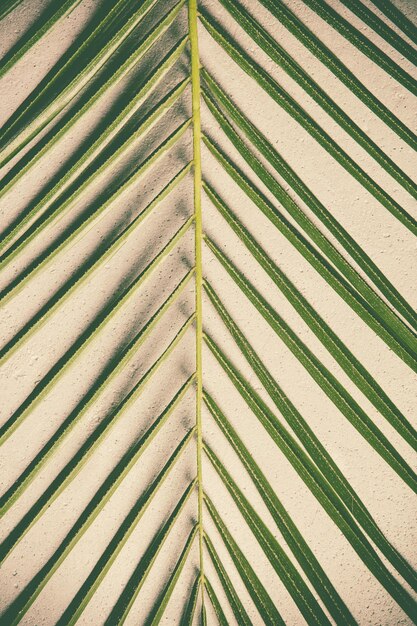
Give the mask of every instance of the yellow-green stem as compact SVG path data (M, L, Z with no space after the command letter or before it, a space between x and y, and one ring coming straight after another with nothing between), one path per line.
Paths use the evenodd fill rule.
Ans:
M195 293L196 317L196 372L197 376L196 405L197 451L198 506L199 541L200 559L200 580L204 582L203 549L203 525L202 521L203 507L202 462L202 420L201 416L202 402L202 349L203 341L202 318L202 221L201 198L201 130L200 107L200 64L198 44L197 13L197 0L189 0L189 28L191 51L192 108L193 132L194 176L194 202L195 224L195 271L196 289Z

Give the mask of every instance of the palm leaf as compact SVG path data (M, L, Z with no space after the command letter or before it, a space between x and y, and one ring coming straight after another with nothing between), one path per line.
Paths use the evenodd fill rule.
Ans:
M3 391L0 431L2 466L7 467L0 496L1 623L100 624L305 624L415 623L417 580L411 534L415 509L417 431L412 409L417 359L417 316L410 287L415 248L417 183L411 164L417 140L409 115L390 102L389 88L411 109L416 95L417 26L392 2L306 0L294 5L265 0L245 4L239 0L114 0L97 4L74 0L37 6L23 19L28 0L6 0L0 8L0 28L6 36L0 76L12 100L0 132L0 300L1 314L0 379ZM43 54L50 56L33 82L22 82L16 95L11 86Z

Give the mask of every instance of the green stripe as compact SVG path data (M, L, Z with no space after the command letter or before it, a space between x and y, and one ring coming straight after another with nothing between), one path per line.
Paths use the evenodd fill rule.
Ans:
M198 527L196 524L189 535L178 560L174 567L171 575L155 604L147 617L145 622L145 626L157 626L160 622L180 576L192 547L193 542L198 532Z
M110 614L104 623L105 626L113 626L116 624L123 624L129 613L135 600L151 569L157 556L178 519L194 488L196 482L192 482L186 489L168 519L154 537L144 555L141 559L131 575ZM192 536L196 530L195 526L191 532Z
M404 39L383 20L371 10L360 0L340 0L347 8L358 16L362 21L373 29L378 35L383 37L387 43L388 43L413 64L417 66L417 50Z
M289 593L308 624L318 626L330 626L331 623L318 603L314 596L281 546L234 481L217 456L206 443L205 452L224 483L243 517L254 535L267 558Z
M417 45L417 26L412 21L408 19L404 13L389 0L372 0L372 3L385 15Z
M347 509L390 562L410 585L413 589L417 590L417 576L415 571L388 541L357 494L307 423L270 375L237 327L231 328L227 325L237 344L270 396L274 403L302 444L312 460L332 487ZM205 391L205 401L211 413L229 442L236 452L256 485L261 496L265 501L277 525L294 554L332 615L336 612L332 608L333 594L338 602L341 602L323 570L260 470L226 418L209 394ZM341 616L344 609L343 604L335 608Z
M4 76L11 67L16 64L18 60L47 33L54 25L59 20L69 14L80 4L81 0L67 0L63 2L59 3L52 3L43 10L39 17L17 42L16 44L12 46L2 58L0 62L0 78ZM0 20L4 15L4 11L10 12L11 8L7 9L3 6L0 10Z
M157 0L142 0L138 10L132 11L138 4L119 0L111 9L103 5L83 32L81 46L78 38L70 47L9 119L0 134L0 149L6 153L0 164L1 168L46 127L81 91L123 42L136 25L140 22L153 6ZM24 139L20 135L25 131Z
M204 540L212 562L223 588L238 624L242 626L252 626L252 623L237 593L234 588L233 584L224 567L216 551L212 542L206 534Z
M212 586L207 578L204 579L204 585L207 591L207 594L214 609L217 618L221 626L229 626L227 619L219 601L216 595Z
M201 579L198 572L192 586L187 604L185 606L181 619L180 626L192 626L194 619Z
M47 186L26 205L23 211L2 230L0 248L3 252L0 257L0 262L9 257L11 253L37 229L38 223L42 223L68 199L87 178L93 180L103 162L103 156L110 164L117 155L119 151L113 156L110 150L116 151L120 144L119 137L123 137L123 129L129 129L128 137L138 130L134 127L130 129L128 124L136 123L134 118L145 97L166 75L183 52L188 38L182 38L157 65L147 77L143 79L133 93L128 93L111 116L105 116L60 170L48 181ZM61 139L70 131L72 127L91 107L112 83L124 76L145 53L150 48L158 43L153 41L161 30L157 28L134 53L128 60L127 69L122 65L117 72L110 72L110 79L100 88L88 93L86 97L79 100L75 109L71 109L44 137L17 162L3 178L0 193L1 198ZM84 168L74 182L74 177L81 168ZM66 192L58 195L63 186ZM126 147L132 142L125 142ZM22 231L27 224L26 230Z
M0 546L0 559L5 558L13 548L41 517L45 511L60 495L90 459L94 452L109 433L123 416L126 409L135 402L162 363L166 361L190 327L195 317L191 316L184 324L171 342L154 363L131 389L116 405L111 408L98 425L82 444L75 454L58 473L37 500L19 521Z

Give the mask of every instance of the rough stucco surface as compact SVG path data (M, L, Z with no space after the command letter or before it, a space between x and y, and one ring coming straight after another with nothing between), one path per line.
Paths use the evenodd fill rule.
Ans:
M417 251L415 238L228 58L202 27L199 32L201 61L414 308L417 304ZM394 546L417 568L416 500L411 491L348 422L242 294L206 247L203 252L204 273L267 367L319 437ZM115 253L94 268L0 364L1 418L4 423L117 292L139 274L193 212L192 177L189 173L180 185L136 228ZM368 570L254 417L207 348L203 354L204 383L248 447L359 624L389 626L412 623ZM105 477L129 447L157 417L195 368L195 333L192 326L138 398L118 420L82 468L2 564L0 573L1 607L7 606L50 557ZM105 322L52 386L32 406L26 418L1 448L1 486L5 491L46 443L100 373L107 362L147 322L193 264L194 238L191 229L168 257ZM412 423L417 428L417 383L411 371L353 312L230 179L203 146L203 175L221 194L265 250L353 352ZM0 334L5 344L104 241L118 234L192 157L192 137L190 128L178 144L54 255L1 305ZM139 494L149 485L195 419L194 389L190 389L165 425L63 563L58 568L22 620L23 625L55 624ZM194 287L192 282L125 366L103 391L1 522L1 539L7 536L116 402L128 392L159 356L194 309ZM155 50L114 87L0 200L0 221L2 231L51 180L120 98L187 28L185 8ZM414 452L359 391L246 250L208 200L203 195L203 227L327 367L337 377L413 468L417 469ZM87 625L104 623L145 549L195 473L195 442L191 442L115 561L77 623ZM0 286L6 285L97 199L107 184L150 154L190 113L189 86L173 109L132 146L16 256L12 263L0 269ZM371 112L257 2L247 0L242 4L255 11L260 22L321 86L410 177L416 179L417 155ZM1 80L1 122L5 121L77 36L99 6L99 0L84 0ZM216 0L204 0L203 4L338 143L416 219L416 202L236 26ZM416 133L417 129L417 100L298 0L284 1L316 33L379 99ZM288 626L304 624L299 611L272 568L209 462L203 464L204 487L262 580ZM189 501L130 611L126 625L142 624L168 578L197 513L195 496ZM208 412L203 410L203 434L276 537L282 539L261 498ZM204 326L272 409L272 403L208 301L204 301ZM18 39L47 1L25 1L0 24L2 53ZM163 624L177 624L199 561L196 542L163 618ZM254 625L263 623L208 515L203 519ZM266 188L254 176L202 104L203 131L217 142L278 207ZM138 108L140 118L189 71L187 50L166 78ZM416 69L336 0L328 2L405 69L416 76ZM229 624L236 623L208 558L206 571L225 609ZM417 20L416 3L397 0L397 5L412 19ZM323 229L309 209L297 198L299 205ZM150 29L159 12L154 11L146 21ZM209 607L209 625L217 621Z

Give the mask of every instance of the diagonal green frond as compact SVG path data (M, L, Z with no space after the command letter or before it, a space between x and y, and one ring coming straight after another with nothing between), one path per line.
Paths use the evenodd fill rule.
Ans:
M0 424L0 452L13 467L0 495L1 624L11 626L42 621L46 614L59 626L99 619L108 626L139 621L151 626L172 621L183 626L225 624L281 626L298 621L316 626L353 626L367 619L415 622L417 578L406 539L417 478L411 455L417 444L408 388L417 369L417 316L407 283L412 263L400 264L413 249L417 226L411 199L417 199L411 159L417 143L411 108L417 92L417 29L410 6L404 13L390 0L303 0L296 4L272 0L106 0L96 3L73 0L3 0L0 4L0 30L6 36L0 71L6 97L6 120L0 130L0 307L1 313L0 373L6 401ZM298 279L296 265L284 272L278 259L290 248L315 282L304 297L305 277ZM335 303L354 325L337 333ZM269 253L265 238L271 235L286 246ZM362 329L370 340L370 355L353 334ZM250 224L236 205L240 199L251 206ZM359 596L365 584L369 607L364 611ZM272 290L285 307L285 315L272 303ZM296 380L297 372L308 375L308 390ZM349 581L349 567L357 563L357 580ZM328 434L319 402L329 413ZM296 482L283 485L282 469ZM308 332L316 348L300 339ZM295 487L308 499L294 500ZM127 487L129 499L117 510ZM311 497L320 509L307 509ZM383 598L382 613L372 607ZM319 526L325 520L329 538Z
M24 1L22 0L4 0L0 6L0 20L1 20L17 7Z
M88 232L88 225L104 212L111 211L111 205L120 194L131 187L144 173L167 153L180 139L188 129L190 121L186 120L147 157L130 172L124 175L115 188L106 189L92 204L86 213L82 213L59 234L57 238L19 272L0 293L0 297L4 303L8 301L23 289L25 285L21 283L25 278L32 277L42 270L61 250L68 246L78 235L85 236ZM154 120L152 115L145 120L139 132L146 131ZM64 204L60 206L60 211L66 209L69 214L74 197L70 197ZM155 114L167 114L164 110L168 105L164 101L161 112L158 108ZM51 221L56 216L50 215ZM42 228L46 226L44 221Z
M205 494L204 498L206 506L215 525L231 557L236 568L263 620L267 626L285 626L285 623L265 588L224 523L210 498Z
M264 384L274 402L301 441L314 462L350 512L381 551L413 589L417 589L417 574L412 568L387 540L358 496L297 410L276 384L266 384L265 380L267 373L260 363L254 370ZM258 489L277 525L292 551L331 613L334 614L334 610L343 616L344 611L343 602L339 599L331 583L263 474L224 414L206 391L204 399L211 414L242 462ZM252 352L252 359L245 349L245 340L242 335L243 341L239 338L238 344L251 364L258 359L256 353ZM332 595L337 599L333 601ZM344 615L343 620L348 619Z
M416 611L417 605L413 599L386 567L372 546L354 521L350 513L341 502L334 491L332 486L327 482L314 464L290 434L286 430L249 383L245 380L211 338L206 335L206 342L234 385L274 442L282 452L337 526L341 529L346 538L366 565L408 615L412 616Z
M277 335L300 362L335 405L366 440L397 473L412 490L417 493L417 476L413 470L350 394L336 378L298 337L285 321L268 303L254 287L210 239L206 238L207 244L220 262L242 291L261 314Z
M351 24L336 11L324 0L303 0L307 5L319 15L358 49L372 60L413 94L417 96L417 80L407 72L379 48L368 38Z
M212 586L207 578L204 579L204 585L207 591L207 594L214 609L217 618L221 626L228 626L228 622L220 603L218 599Z
M417 574L386 538L365 506L330 455L309 426L307 422L276 382L246 338L226 310L210 285L205 283L206 292L244 356L263 385L276 406L303 445L305 449L344 504L384 555L411 586L417 590ZM211 413L248 470L252 478L256 477L256 483L262 485L260 491L263 498L267 490L267 485L257 473L257 469L244 447L240 445L238 436L211 397L205 391L205 400ZM283 517L284 529L277 523L285 538L287 534L286 526L292 526L285 513L279 506L279 502L274 494L270 493L267 505L272 500L276 500L275 508ZM303 547L300 555L303 561L308 552L308 547L298 533L299 537L289 543L296 546L302 542ZM293 534L297 535L296 528L292 528Z
M47 188L32 200L22 213L3 230L0 249L5 250L0 257L1 267L5 260L22 247L23 242L31 241L42 225L49 223L52 215L64 209L70 198L74 198L99 175L103 168L113 163L118 157L141 133L141 126L133 129L129 126L145 98L171 69L183 52L187 41L185 36L162 60L153 70L151 75L130 99L128 103L112 121L105 120L87 139L66 164L64 171L59 171L48 184ZM54 128L49 139L49 134L14 166L3 179L0 193L0 197L6 194L54 144L68 133L71 127L100 95L99 89L94 94L87 104L65 123L61 122L59 129ZM185 79L178 85L178 91L174 89L161 102L166 108L180 96L189 81ZM150 112L143 121L142 132L151 126L159 109L155 106L152 116ZM111 81L117 79L117 74L112 74Z
M211 92L227 111L235 122L259 151L302 199L362 269L366 275L380 289L392 306L417 330L417 316L414 310L387 279L364 251L303 182L294 171L268 141L249 121L208 73L203 69L203 76ZM329 243L307 218L294 202L290 201L282 188L273 185L275 193L280 200L286 199L286 208L297 222L356 288L376 309L385 313L387 308L355 270ZM206 97L208 106L230 139L238 139L237 135L210 98ZM239 140L235 145L239 148L242 156L247 157L250 153L243 148L243 144ZM260 166L252 156L251 163L257 173L261 172ZM264 176L263 181L266 185L271 179Z
M45 564L20 593L9 609L8 615L14 612L26 611L39 595L47 583L64 560L91 525L132 468L138 461L147 448L167 421L183 398L193 381L192 377L182 387L164 410L143 436L133 443L99 487L93 497L84 509L75 523L68 532L65 537ZM182 442L183 448L191 438L192 432Z
M184 611L181 617L180 626L192 626L196 609L201 580L199 573L198 573L195 578L194 582L191 589L188 601L185 606Z
M237 485L212 449L206 444L204 449L214 467L223 481L249 527L257 539L265 555L275 570L276 574L280 578L308 624L327 625L331 623L312 593L283 549ZM345 623L355 624L354 620Z
M111 540L103 553L58 622L56 626L69 626L75 624L81 615L127 540L135 528L158 489L166 478L189 440L189 436L187 436L179 445L160 473L150 486L139 498ZM178 516L192 493L195 483L191 483L184 492L171 515L161 530L156 536L130 578L131 586L127 586L122 594L117 608L120 614L123 610L123 605L129 595L131 599L140 590L134 588L134 576L144 576L138 583L143 584L157 554L162 546Z
M301 293L272 260L244 226L208 184L204 184L205 191L213 203L234 231L244 243L265 271L271 278L307 324L354 383L413 448L417 451L417 433L411 424L393 403L377 382L362 365L304 297ZM217 303L222 306L217 297Z
M145 581L148 574L153 565L156 558L190 496L196 483L192 482L186 489L166 522L153 539L147 550L130 577L128 582L106 621L106 626L111 626L114 624L123 624L132 606L141 587ZM195 525L191 532L189 540L193 539L197 529Z
M67 0L57 5L53 3L46 8L32 26L27 31L24 35L2 58L0 62L0 79L15 63L34 45L61 19L68 15L80 4L81 0ZM4 4L8 3L5 1L0 11L0 20L15 7L9 7L7 10Z
M417 372L417 353L414 347L416 340L415 335L409 331L405 325L401 327L401 332L407 340L407 344L387 327L384 322L362 297L334 268L260 191L237 167L212 140L205 136L204 141L211 152L219 161L230 176L241 188L254 203L329 284L347 303L385 342L404 362ZM402 321L398 317L398 322Z
M204 537L207 549L215 569L236 619L237 623L246 626L251 626L252 623L237 593L234 588L232 583L218 555L212 542L207 534Z
M261 25L251 15L247 10L243 8L237 0L221 0L221 2L252 39L261 47L276 64L284 69L320 106L398 182L415 198L417 198L417 185L386 154L366 134L326 93Z
M100 328L112 318L134 292L137 287L142 284L155 269L159 266L160 262L169 255L193 223L193 217L191 217L178 229L176 233L151 262L133 279L131 283L126 285L121 293L116 294L116 302L113 298L108 302L96 317L90 322L77 339L57 361L46 375L44 379L40 381L32 393L30 399L30 403L36 396L39 391L43 391L46 386L55 376L61 369L64 365L74 358L76 353L84 349L91 341ZM20 407L0 429L1 441L3 441L11 435L25 417L25 411L27 406L27 400L24 404L24 411ZM11 347L16 349L16 343Z
M417 151L417 135L405 124L367 88L345 64L341 61L339 57L330 50L284 3L273 0L260 0L265 7L305 46L345 85L365 104L400 137ZM389 1L390 0L382 0L382 4Z
M198 532L198 526L195 525L188 537L180 556L167 583L161 593L160 596L146 619L146 626L156 626L160 623L167 605L177 583L185 564L193 544L195 538Z
M402 55L417 66L417 50L411 45L383 20L360 0L341 0L344 5L351 11L357 15L360 19L381 36L394 48Z
M176 302L190 281L194 273L191 269L150 319L137 333L122 351L117 353L109 361L94 383L61 424L54 434L27 466L14 483L4 493L0 498L0 515L4 514L20 496L23 491L28 487L45 464L61 447L66 438L96 401L104 387L117 377L135 353L150 334L166 311ZM56 379L52 379L44 389L43 393L39 393L29 406L30 412L41 401L50 385L54 383Z
M326 574L303 538L301 534L256 463L247 450L237 434L210 395L206 391L205 396L206 404L211 414L244 465L255 484L282 535L328 610L337 623L356 623Z
M406 16L399 8L395 6L391 0L372 0L372 3L384 14L417 45L417 26L410 20Z
M361 168L359 164L347 154L313 118L258 64L230 37L215 20L206 13L203 14L202 21L207 30L237 64L264 89L266 93L294 119L348 172L389 211L407 226L413 233L417 235L417 223L399 204Z
M0 133L0 148L6 153L1 162L0 166L4 165L35 137L71 102L116 51L156 2L156 0L142 0L138 9L134 11L135 6L126 6L125 0L118 0L109 10L104 5L83 34L84 38L81 44L77 41L73 44L11 117ZM21 137L22 132L26 137Z
M62 469L34 504L13 529L7 538L0 546L0 559L4 557L21 538L35 523L41 516L47 507L59 496L74 477L87 462L108 433L122 417L124 412L138 397L146 385L163 362L168 358L190 327L194 320L193 314L185 323L172 341L160 356L133 387L126 396L115 405L102 420L95 430L91 433L72 458Z
M133 54L133 58L129 57L126 62L111 75L107 82L95 89L92 94L88 93L78 106L74 106L36 145L25 153L2 179L2 186L0 190L0 198L4 195L56 142L67 134L75 124L107 90L109 86L119 81L144 55L149 50L157 43L160 29L157 29L148 35L143 43ZM152 72L143 77L133 94L129 93L129 97L123 98L121 106L119 105L111 120L105 119L98 125L98 129L92 136L90 140L86 138L83 154L85 163L95 150L100 149L109 136L132 116L143 102L144 98L161 79L165 76L182 52L181 40L178 45L174 47L174 51L152 67ZM69 178L72 168L63 178Z
M215 108L210 107L218 120L235 146L250 166L279 202L286 208L289 213L318 247L366 300L390 332L395 335L412 350L417 354L417 340L415 335L372 289L360 275L346 260L334 246L305 214L289 195L260 162L253 153L244 143L228 122L220 114ZM325 223L332 226L332 234L343 234L342 230L334 219L330 220L325 214ZM275 162L274 167L279 171L279 167Z

